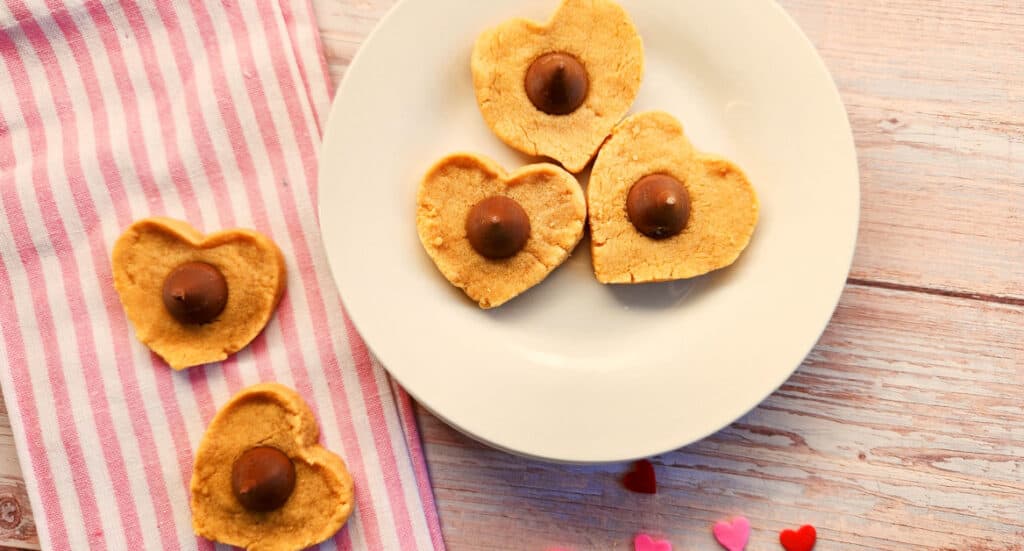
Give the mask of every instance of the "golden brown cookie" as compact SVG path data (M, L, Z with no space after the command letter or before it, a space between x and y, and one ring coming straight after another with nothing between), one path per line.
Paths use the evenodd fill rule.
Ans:
M283 293L286 283L285 262L279 249L270 239L253 231L241 229L223 231L205 236L184 222L165 218L150 218L136 222L123 233L114 246L112 256L113 279L125 311L135 330L138 338L176 370L221 360L243 348L260 333L271 317Z
M641 283L691 278L732 265L749 243L758 220L759 204L755 192L742 170L730 161L695 151L687 138L680 123L670 115L660 112L646 112L627 118L616 129L597 157L588 188L593 265L596 277L602 283Z
M302 549L326 540L338 531L350 516L353 506L353 482L342 459L318 444L319 431L312 413L297 393L279 384L267 383L249 387L236 395L217 413L206 432L196 454L190 487L194 532L204 538L254 551L288 551Z
M471 66L478 104L485 121L497 136L508 145L529 155L547 156L559 162L569 171L577 174L587 165L614 127L628 111L638 93L644 69L642 40L628 14L611 0L565 0L548 23L542 24L524 19L512 19L484 32L478 39L473 51Z
M555 165L547 164L529 165L509 174L491 159L468 154L455 154L441 160L428 171L420 186L417 205L417 230L425 250L446 278L484 308L497 307L537 284L567 259L582 237L586 213L584 196L576 178Z

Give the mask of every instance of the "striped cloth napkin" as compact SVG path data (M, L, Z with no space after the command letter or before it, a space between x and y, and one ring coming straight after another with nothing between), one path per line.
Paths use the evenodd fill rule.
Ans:
M316 174L319 137L329 104L330 88L309 0L0 0L0 377L41 542L45 549L212 549L213 545L192 535L188 488L194 452L216 409L244 386L273 379L299 390L320 419L323 445L345 457L356 482L356 514L324 549L442 549L443 544L409 398L391 384L345 316L329 273L318 231ZM132 221L157 214L184 219L203 231L249 226L272 237L283 250L289 266L288 290L273 320L251 346L223 363L175 373L135 339L112 284L109 253L116 238Z

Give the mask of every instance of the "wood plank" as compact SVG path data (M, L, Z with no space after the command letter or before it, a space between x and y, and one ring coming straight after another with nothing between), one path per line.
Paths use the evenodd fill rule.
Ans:
M750 549L773 549L779 530L809 522L818 528L822 549L1020 550L1024 537L1024 412L1019 393L1024 376L1024 308L851 285L832 325L797 374L764 404L727 429L709 439L655 459L660 492L653 497L629 494L617 482L626 465L581 468L546 464L510 456L475 443L424 412L421 419L432 476L449 549L545 549L555 545L576 549L626 549L632 535L641 529L671 537L677 549L716 549L709 530L714 521L744 513L755 527Z
M818 48L835 77L848 108L857 143L862 175L863 209L861 234L853 275L858 278L1009 299L1024 299L1024 3L1012 0L949 0L935 3L922 0L785 0L781 1Z
M330 73L335 83L339 83L360 45L396 0L312 0Z

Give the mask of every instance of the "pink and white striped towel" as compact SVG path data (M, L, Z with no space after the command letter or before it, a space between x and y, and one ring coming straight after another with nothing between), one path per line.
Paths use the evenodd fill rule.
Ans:
M192 535L188 491L194 451L215 410L235 392L254 382L275 380L298 389L320 418L323 444L344 456L356 481L357 514L325 548L386 550L444 548L408 396L393 388L345 316L325 261L316 218L318 133L328 108L330 90L309 0L0 0L0 376L42 545L48 549L169 549L214 547ZM112 285L109 252L119 233L134 220L156 214L181 218L204 231L250 226L274 238L285 254L289 268L288 290L272 322L251 346L223 363L174 373L135 339Z

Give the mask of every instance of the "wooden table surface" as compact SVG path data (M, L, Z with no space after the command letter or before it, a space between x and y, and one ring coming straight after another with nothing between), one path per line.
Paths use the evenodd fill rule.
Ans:
M670 538L678 550L718 550L709 533L713 522L742 512L753 524L750 550L777 549L778 530L809 523L818 527L820 549L1024 551L1024 3L1017 0L781 0L820 51L838 83L853 123L862 174L862 225L857 255L844 297L826 334L792 379L761 406L724 431L704 441L654 459L660 490L655 497L627 493L617 481L626 466L569 467L524 460L484 447L460 435L425 412L419 417L446 540L451 550L569 548L626 551L635 532L644 531ZM339 81L360 43L394 0L314 0L332 75ZM0 412L0 545L34 548L37 544L6 415Z

